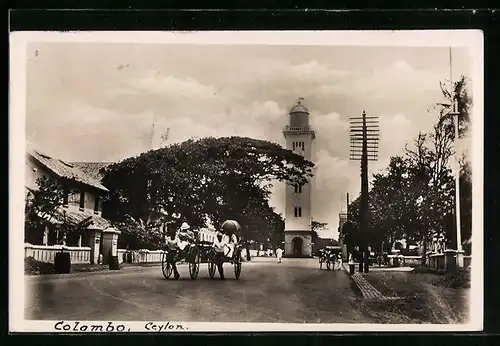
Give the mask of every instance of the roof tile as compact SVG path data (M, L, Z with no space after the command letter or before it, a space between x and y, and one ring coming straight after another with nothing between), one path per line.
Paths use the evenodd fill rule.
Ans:
M58 176L62 177L79 182L106 192L109 191L106 187L101 184L100 179L99 180L88 174L83 171L75 165L69 162L62 161L62 160L53 158L45 154L33 149L29 149L27 152L35 159Z

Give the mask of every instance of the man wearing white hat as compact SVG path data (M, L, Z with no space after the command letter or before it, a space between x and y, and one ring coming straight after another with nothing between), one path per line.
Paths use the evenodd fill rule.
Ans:
M192 232L190 231L190 227L188 223L184 222L183 222L179 230L177 231L175 239L177 245L182 252L183 250L191 243L189 242L194 240L194 236Z
M184 252L184 258L186 254L185 250L188 250L187 247L190 243L194 241L194 234L190 231L190 227L188 223L184 222L183 223L180 228L175 234L174 238L172 240L169 236L165 237L166 243L169 249L173 251L179 251L179 253ZM177 269L175 261L172 264L175 279L179 279L180 275ZM176 258L179 255L175 255Z

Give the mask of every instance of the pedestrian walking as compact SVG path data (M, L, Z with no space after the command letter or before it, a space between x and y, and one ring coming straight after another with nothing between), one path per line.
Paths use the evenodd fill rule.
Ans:
M349 267L349 271L351 275L355 273L355 263L353 253L351 253L349 254L348 263Z
M276 251L276 255L278 260L278 263L281 263L283 251L279 246Z
M338 264L338 270L342 270L343 266L343 262L341 254L338 254L337 260Z

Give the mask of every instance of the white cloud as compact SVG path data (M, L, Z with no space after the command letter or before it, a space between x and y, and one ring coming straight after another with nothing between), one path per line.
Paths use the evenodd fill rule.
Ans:
M157 94L166 97L176 96L184 98L205 99L215 98L217 94L217 89L211 85L205 86L190 76L183 79L167 75L163 75L159 72L155 71L150 71L143 76L126 81L129 87L135 89L136 92L141 93L147 92L148 93Z

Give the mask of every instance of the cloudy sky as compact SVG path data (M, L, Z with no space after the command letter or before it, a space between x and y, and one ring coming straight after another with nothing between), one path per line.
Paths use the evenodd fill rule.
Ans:
M117 161L149 149L149 138L154 118L157 137L170 128L168 143L178 142L194 137L239 135L265 139L284 144L282 129L287 122L289 109L302 97L311 114L311 122L317 131L314 160L317 166L312 214L315 219L329 224L330 230L322 235L337 237L338 217L348 191L354 199L360 191L359 162L349 161L348 118L361 115L364 108L368 115L380 116L380 159L369 168L371 173L386 167L390 156L400 154L406 142L411 142L420 130L429 131L437 114L427 112L433 103L442 100L438 82L449 78L449 48L390 47L384 48L325 46L207 45L98 43L31 43L27 50L27 96L26 135L40 150L69 161ZM461 74L471 76L471 62L467 49L453 48L453 73L456 79ZM283 188L278 186L271 202L278 212L283 212Z

